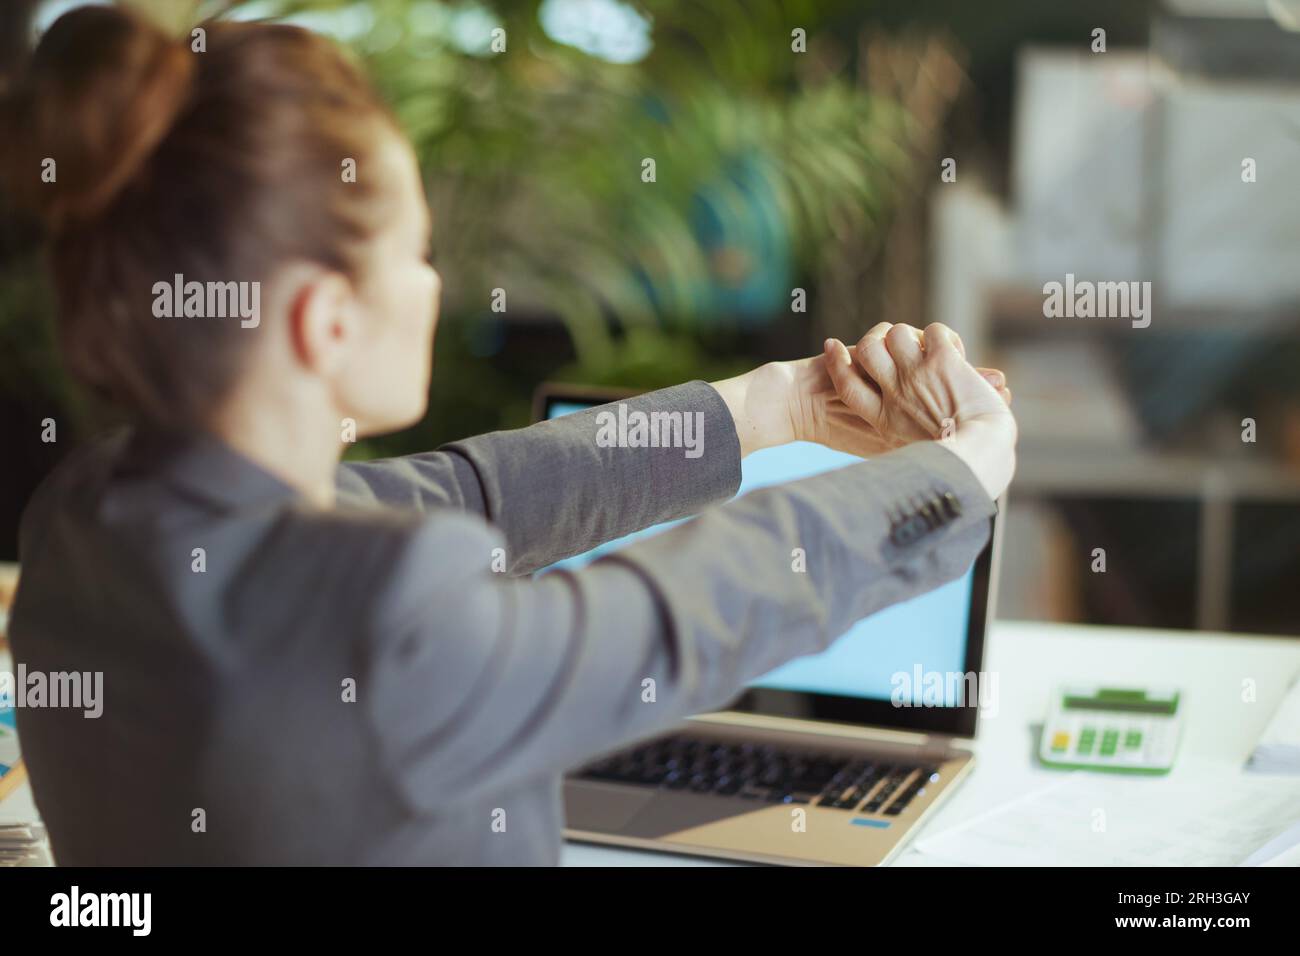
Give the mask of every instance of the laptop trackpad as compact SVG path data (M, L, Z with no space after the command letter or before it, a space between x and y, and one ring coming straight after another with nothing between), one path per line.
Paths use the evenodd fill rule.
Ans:
M570 828L597 832L619 833L641 809L654 799L656 791L648 788L612 786L583 782L566 785L564 794L566 823Z

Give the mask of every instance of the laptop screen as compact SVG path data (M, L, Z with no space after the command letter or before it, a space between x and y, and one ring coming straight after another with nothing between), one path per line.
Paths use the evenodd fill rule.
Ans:
M786 691L796 698L811 695L891 703L895 707L917 701L923 693L926 708L961 708L960 697L971 689L948 676L966 673L971 658L968 637L971 632L972 591L977 585L975 566L962 577L937 589L863 619L824 652L790 661L751 684L752 690ZM743 459L739 496L762 487L802 478L856 463L861 459L811 443L798 442L756 452ZM639 538L658 533L677 522L669 522L640 531L554 565L576 567ZM591 407L595 402L553 400L546 409L546 417L552 418ZM936 674L946 677L941 682L930 677ZM812 716L805 705L801 714Z

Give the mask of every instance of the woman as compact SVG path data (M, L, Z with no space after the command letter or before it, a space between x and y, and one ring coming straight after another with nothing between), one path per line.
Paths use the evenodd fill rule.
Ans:
M409 426L424 413L440 279L423 257L431 228L413 153L364 81L329 42L294 27L211 23L202 54L117 8L79 8L53 24L5 104L11 192L31 204L49 231L62 348L72 373L128 410L136 425L76 452L41 486L24 515L12 648L29 672L103 674L102 717L67 708L22 709L19 726L38 804L60 863L555 863L561 839L560 772L588 758L727 702L750 680L792 658L820 650L862 616L963 574L988 538L988 518L1013 469L1015 430L1002 375L971 368L948 329L877 325L853 349L829 341L823 356L766 366L723 383L690 383L629 401L632 410L702 415L704 454L691 459L678 448L601 448L592 412L403 459L339 465L349 428L366 435ZM876 458L858 466L747 496L577 572L528 573L640 527L692 513L735 494L743 454L800 438ZM889 531L921 493L951 495L949 513L910 543ZM791 572L792 549L805 550L807 573ZM655 680L655 702L642 701L643 680Z

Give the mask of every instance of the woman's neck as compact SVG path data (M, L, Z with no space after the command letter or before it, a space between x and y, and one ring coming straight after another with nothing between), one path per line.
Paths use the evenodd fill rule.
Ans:
M214 415L208 427L216 436L234 450L301 492L308 500L322 508L332 508L335 498L335 476L343 447L340 419L330 412L327 402L294 402L281 395L274 401L234 395Z

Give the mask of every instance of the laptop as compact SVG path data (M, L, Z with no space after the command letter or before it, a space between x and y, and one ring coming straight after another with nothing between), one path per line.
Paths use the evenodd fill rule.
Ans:
M875 865L887 863L972 770L974 757L959 744L974 737L980 704L982 656L995 579L995 556L1001 539L996 524L989 544L962 578L862 620L824 652L790 661L752 683L725 711L696 715L665 734L633 744L569 773L564 782L567 839L771 864L802 865ZM757 451L743 460L739 494L852 464L860 459L808 442ZM545 385L536 393L535 417L550 419L625 397L630 393ZM613 541L551 567L578 567L603 554L677 523L672 521Z

